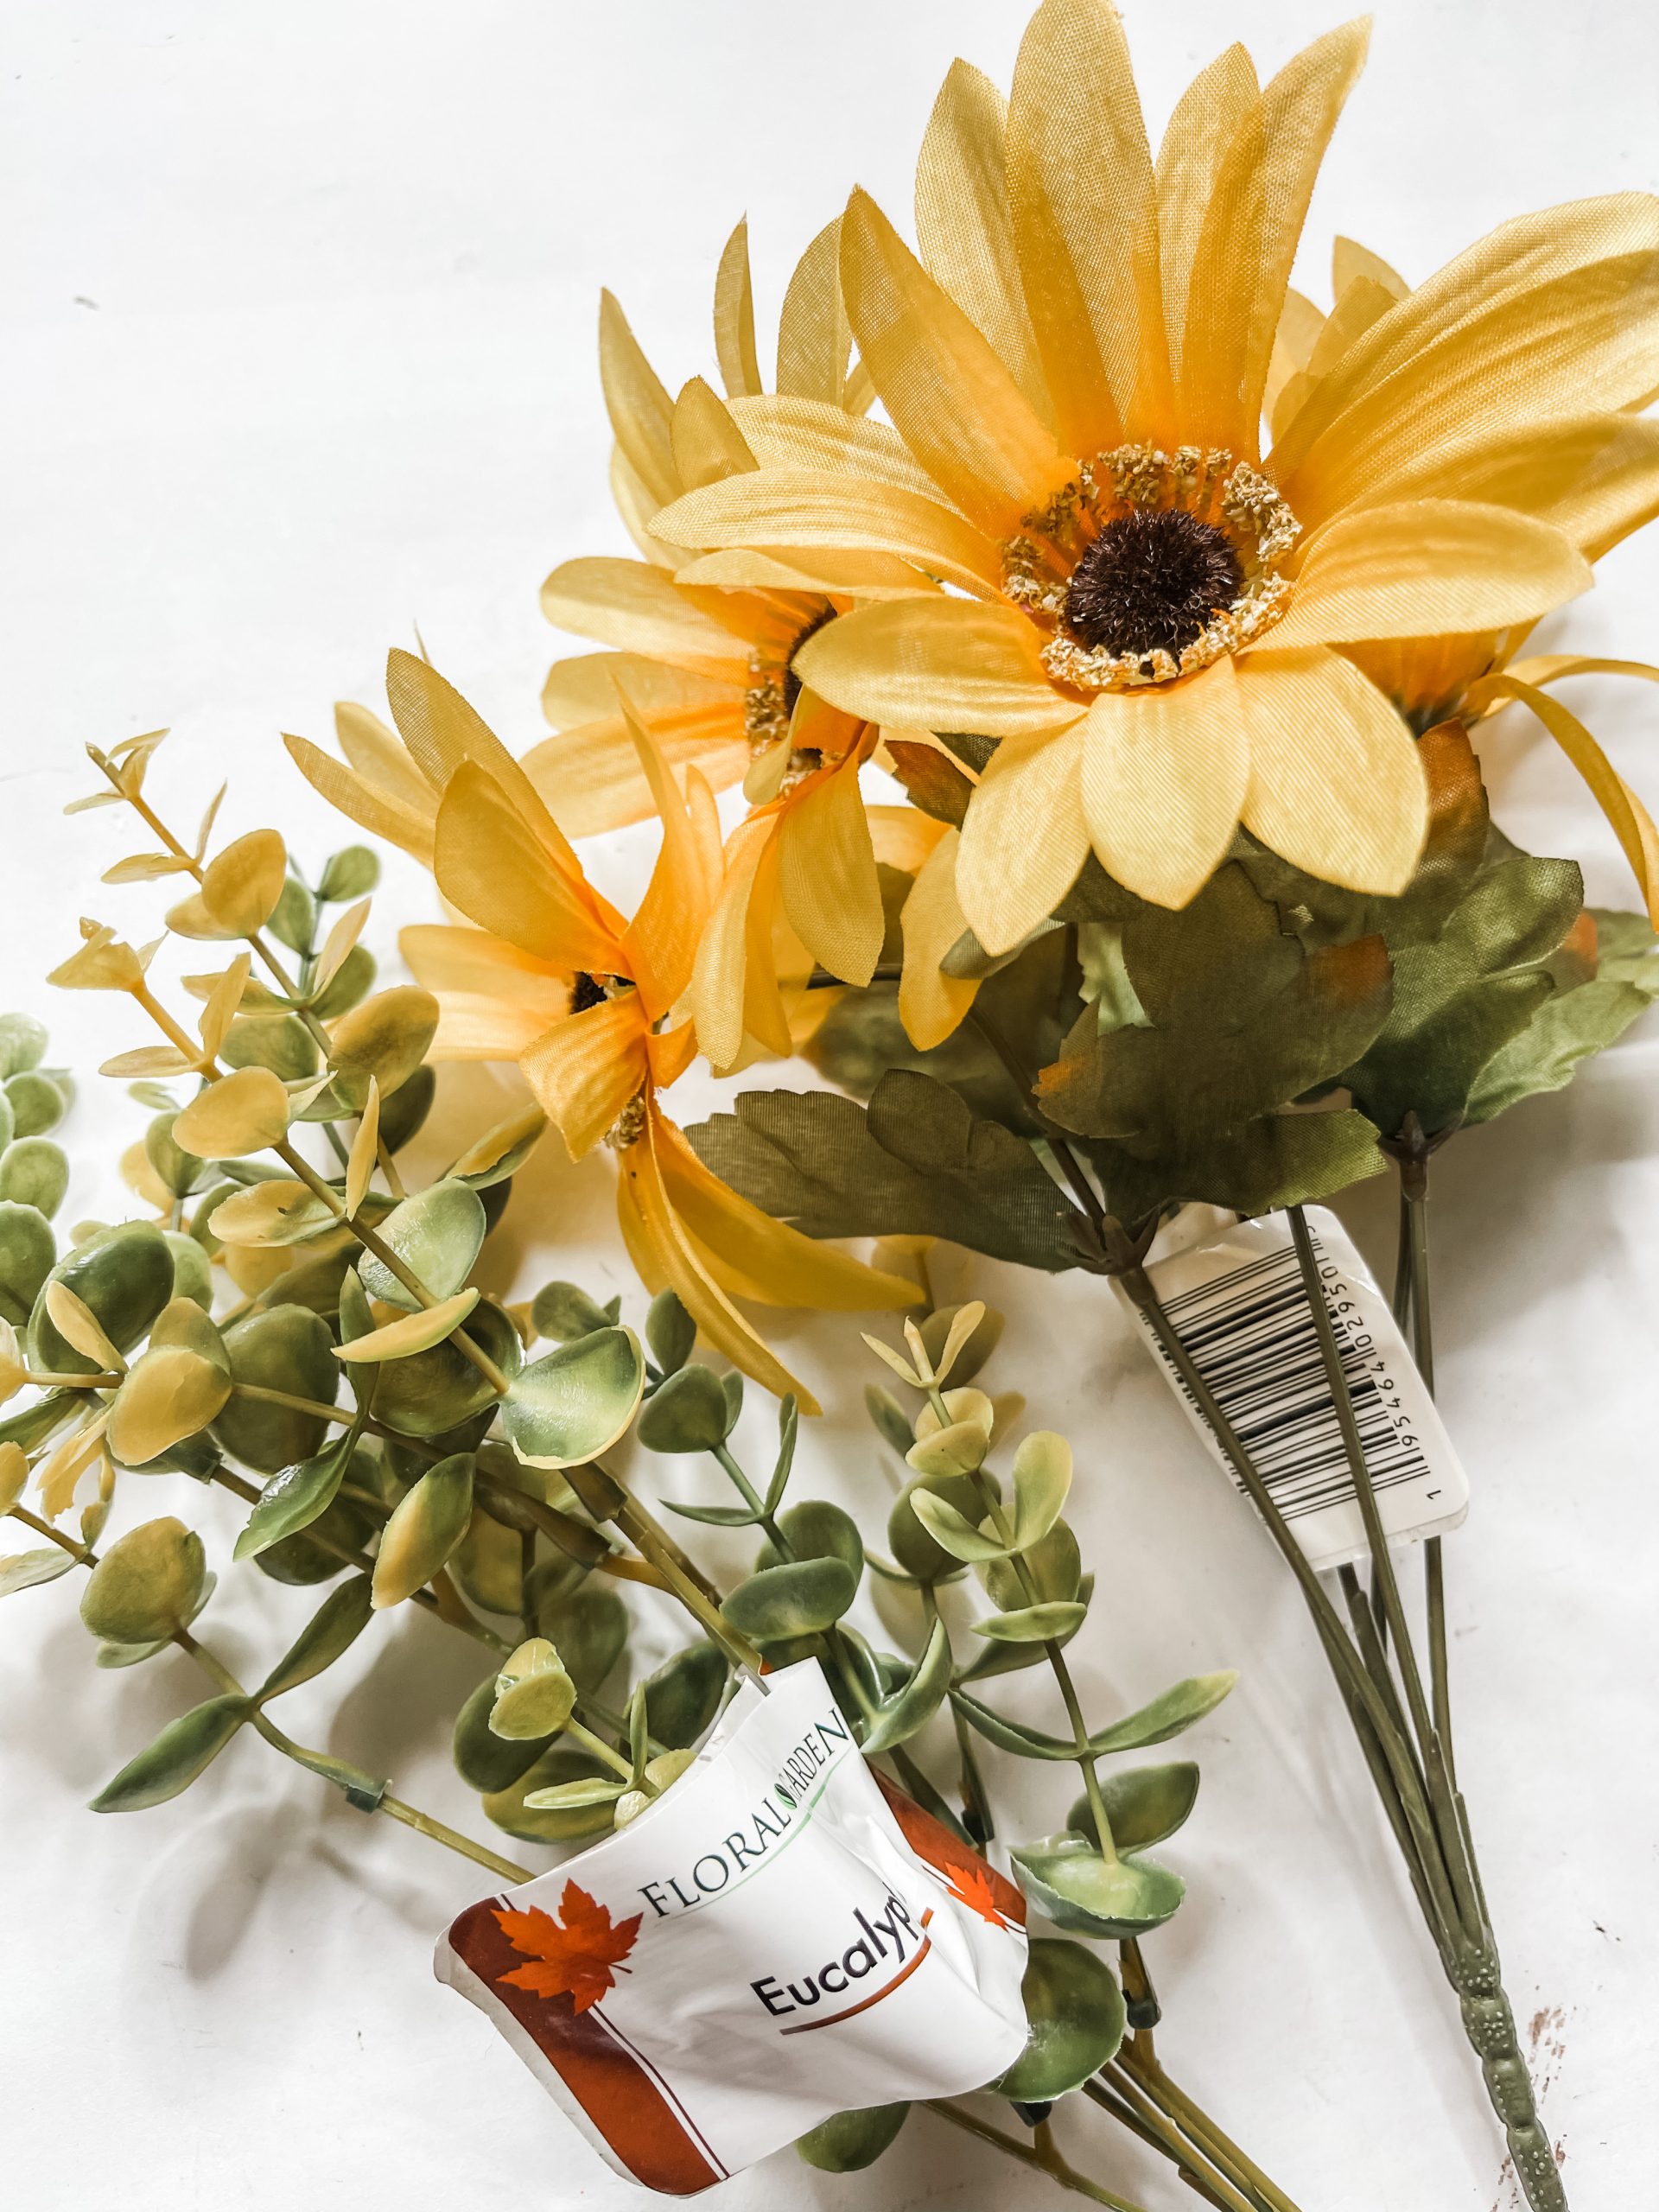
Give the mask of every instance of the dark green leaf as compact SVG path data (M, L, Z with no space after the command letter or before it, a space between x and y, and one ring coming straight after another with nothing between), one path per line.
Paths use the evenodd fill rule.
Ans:
M832 1624L854 1602L859 1584L851 1568L840 1558L822 1558L777 1566L753 1575L733 1590L721 1608L724 1616L741 1633L758 1642L768 1643L817 1631Z
M601 1306L577 1285L559 1281L545 1284L532 1300L531 1319L538 1335L556 1343L567 1343L613 1325L614 1313Z
M262 1702L285 1693L322 1673L346 1650L367 1624L372 1614L372 1578L359 1573L331 1593L289 1651L267 1677L257 1694Z
M881 1704L865 1737L861 1749L868 1758L905 1742L919 1731L942 1703L950 1687L951 1656L949 1638L942 1621L935 1619L924 1652L903 1687Z
M683 1368L694 1350L696 1334L696 1322L671 1288L664 1288L653 1298L647 1316L646 1339L655 1361L664 1375L671 1375Z
M740 1095L735 1114L717 1116L686 1132L707 1166L763 1210L814 1236L906 1234L940 1235L994 1256L1055 1272L1084 1262L1079 1217L1026 1143L994 1122L977 1121L957 1094L925 1075L898 1069L881 1078L867 1112L849 1100L826 1092L750 1091Z
M270 1478L234 1545L233 1556L238 1560L252 1557L316 1521L334 1501L351 1457L353 1440L348 1431L315 1456L284 1468Z
M1119 1851L1139 1851L1154 1846L1178 1830L1190 1815L1198 1796L1200 1777L1195 1762L1180 1762L1130 1769L1103 1777L1100 1786L1115 1846ZM1068 1827L1098 1844L1094 1816L1086 1794L1077 1797L1068 1817Z
M730 1671L725 1655L711 1642L699 1641L680 1649L655 1671L645 1683L648 1726L652 1738L668 1750L690 1748L703 1735L717 1713Z
M804 2162L818 2170L837 2173L861 2171L874 2163L893 2144L904 2126L911 2107L902 2102L837 2113L799 2138L795 2147ZM916 751L921 748L908 747L896 749Z
M144 1809L168 1801L186 1789L225 1748L254 1708L251 1698L228 1694L211 1700L168 1724L149 1746L125 1766L92 1802L93 1811L106 1813Z
M668 1453L710 1452L725 1441L730 1425L727 1399L719 1377L708 1367L691 1364L669 1375L642 1407L637 1427L639 1441L652 1452Z
M1125 1941L1143 1935L1169 1919L1180 1904L1185 1891L1179 1878L1153 1862L1127 1855L1108 1860L1089 1840L1070 1832L1014 1848L1010 1854L1020 1888L1055 1924L1096 1939Z
M1021 2103L1046 2103L1077 2089L1112 2057L1121 2044L1126 2027L1125 2006L1116 1980L1105 1963L1082 1946L1059 1938L1039 1937L1030 1943L1021 1990L1028 2021L1028 2041L1020 2056L995 2086L1000 2094Z

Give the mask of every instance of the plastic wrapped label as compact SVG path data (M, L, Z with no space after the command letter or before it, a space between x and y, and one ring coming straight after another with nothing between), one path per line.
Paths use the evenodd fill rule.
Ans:
M437 1947L436 1974L481 2009L613 2167L658 2192L689 2196L753 2164L838 2111L970 2091L1000 2076L1025 2047L1023 1898L1013 1885L868 1768L817 1662L809 1660L740 1690L696 1765L636 1821L532 1882L472 1906Z
M1251 1456L1311 1563L1321 1570L1363 1556L1368 1548L1352 1478L1289 1225L1281 1215L1236 1224L1149 1268L1149 1279L1190 1357ZM1393 1540L1419 1538L1457 1526L1468 1510L1469 1481L1385 1300L1334 1214L1310 1208L1306 1217L1385 1532ZM1212 1454L1230 1477L1233 1471L1199 1410L1139 1313L1119 1292Z

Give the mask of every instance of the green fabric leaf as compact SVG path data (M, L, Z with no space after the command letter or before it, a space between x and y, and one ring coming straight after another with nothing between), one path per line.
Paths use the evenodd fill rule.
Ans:
M282 1694L321 1674L350 1647L372 1618L372 1579L366 1574L357 1574L331 1593L287 1653L268 1675L257 1694L261 1702Z
M942 1621L935 1619L925 1649L903 1686L880 1706L861 1747L867 1758L904 1743L918 1732L943 1702L951 1682L951 1655L949 1637Z
M1269 1114L1230 1132L1222 1133L1184 1155L1143 1158L1126 1146L1102 1141L1087 1142L1083 1147L1100 1178L1108 1210L1131 1229L1173 1201L1207 1203L1249 1216L1317 1201L1381 1171L1384 1165L1373 1123L1356 1109Z
M910 1234L941 1236L989 1255L1052 1272L1088 1262L1077 1215L1025 1141L994 1122L980 1120L947 1085L916 1071L896 1070L881 1077L867 1111L851 1100L828 1092L750 1091L740 1096L734 1115L718 1115L685 1132L709 1168L763 1210L816 1237Z
M199 1777L232 1739L253 1709L253 1700L238 1694L212 1699L168 1724L146 1749L130 1762L92 1802L92 1810L105 1813L146 1809L178 1796Z

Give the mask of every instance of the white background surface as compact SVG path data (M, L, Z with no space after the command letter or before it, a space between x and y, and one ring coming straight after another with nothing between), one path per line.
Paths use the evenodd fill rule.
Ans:
M325 737L334 697L373 698L385 649L419 625L434 657L519 750L540 734L536 692L552 646L534 592L556 558L626 548L608 510L592 330L600 283L616 288L669 384L712 368L708 296L720 244L747 207L767 325L794 254L860 179L899 215L935 86L957 51L1007 78L1025 10L989 0L742 0L249 5L246 0L10 0L0 13L5 278L0 1000L48 1014L57 1056L83 1069L139 1037L123 1009L40 985L88 906L144 937L161 897L94 885L128 842L109 812L66 823L59 809L87 784L79 746L173 723L153 789L188 820L228 772L227 832L275 818L313 866L343 834L286 766L279 728ZM0 1620L0 2059L8 2200L22 2212L245 2212L639 2203L591 2160L482 2022L429 1980L431 1936L481 1885L461 1860L347 1810L247 1739L181 1802L133 1819L95 1820L85 1799L201 1686L182 1657L99 1674L66 1583L10 1600ZM1475 1511L1449 1553L1462 1763L1517 2013L1533 2022L1548 2113L1578 2212L1623 2212L1650 2196L1656 1915L1651 1320L1659 1211L1650 1031L1554 1098L1454 1145L1436 1179L1442 1400L1475 1479ZM975 1262L964 1274L1012 1315L994 1376L1080 1444L1079 1522L1103 1586L1080 1650L1090 1704L1131 1703L1192 1669L1237 1664L1242 1688L1195 1740L1207 1777L1198 1815L1168 1854L1190 1878L1190 1902L1155 1945L1169 2062L1309 2212L1504 2212L1497 2138L1296 1595L1095 1282L1037 1283ZM1300 281L1323 298L1329 233L1354 232L1415 279L1513 211L1656 178L1659 16L1639 5L1383 0L1371 60L1318 193ZM364 1637L341 1703L303 1691L293 1720L458 1821L478 1818L448 1771L442 1721L478 1673L459 1638L404 1615ZM874 2175L837 2181L781 2159L727 2189L731 2209L1036 2205L1049 2189L922 2117ZM1192 67L1240 35L1270 67L1332 18L1311 0L1127 2L1155 125ZM555 1272L623 1287L602 1167L563 1167L546 1146L511 1217L521 1294ZM1485 747L1505 826L1535 848L1584 857L1594 897L1631 903L1611 842L1541 739L1500 723ZM866 1373L844 1324L800 1321L788 1333L830 1408L802 1449L802 1484L877 1502L888 1484L857 1403ZM1624 549L1561 632L1626 655L1659 650L1659 549ZM78 1171L65 1220L119 1210L106 1160L141 1131L143 1110L91 1078L68 1129ZM241 1572L211 1617L232 1664L277 1649L315 1600ZM1651 696L1598 684L1578 696L1628 772L1659 798ZM1186 2195L1088 2120L1064 2130L1085 2162L1162 2206ZM1344 1210L1386 1271L1392 1201L1377 1184ZM398 862L375 926L428 913L426 879ZM1050 1825L1065 1809L1061 1781L1014 1824ZM221 1569L234 1522L209 1517ZM159 1484L126 1510L170 1510Z

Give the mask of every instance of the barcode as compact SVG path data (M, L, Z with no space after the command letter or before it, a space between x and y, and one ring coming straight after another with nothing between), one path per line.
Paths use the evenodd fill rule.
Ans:
M1165 1310L1202 1377L1262 1473L1281 1511L1290 1520L1353 1498L1352 1478L1295 1249L1276 1249L1165 1300ZM1379 1491L1431 1474L1413 1418L1410 1395L1396 1388L1380 1344L1343 1273L1315 1233L1313 1241L1373 1486ZM1196 1413L1191 1395L1171 1368L1171 1376Z

